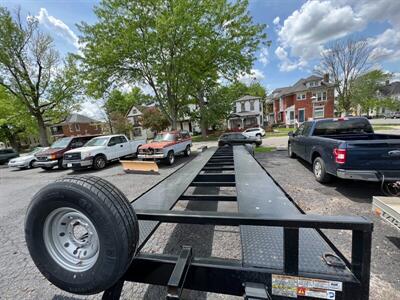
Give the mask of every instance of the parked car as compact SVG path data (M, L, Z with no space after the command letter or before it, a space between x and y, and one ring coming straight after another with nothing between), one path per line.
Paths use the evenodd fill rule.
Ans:
M35 154L37 160L34 164L34 166L40 167L45 170L52 170L56 165L59 169L63 169L63 154L67 151L72 149L81 147L88 141L95 137L97 137L93 135L87 136L65 137L60 139L56 141L47 149Z
M7 148L9 149L0 149L0 164L3 164L8 162L9 160L19 156L18 152L15 150L11 148Z
M352 118L324 119L304 122L296 131L289 133L288 150L289 157L299 157L312 164L315 177L318 182L328 182L335 176L346 179L352 179L370 181L396 181L400 180L400 135L379 134L375 134L371 125L366 118L358 117Z
M218 146L220 147L226 145L234 145L253 144L259 147L262 143L261 139L257 137L247 136L241 133L224 133L219 137L218 142Z
M28 153L22 154L18 157L10 160L8 164L9 167L14 168L24 169L25 168L33 168L36 161L35 153L36 154L48 148L41 147L37 147L32 150L32 151Z
M257 128L251 128L247 129L244 131L243 132L244 135L250 137L256 137L261 138L265 136L265 130L263 128L259 127Z
M167 131L157 134L152 142L142 145L139 149L138 158L143 159L163 159L167 164L172 165L175 160L175 156L178 154L184 154L185 156L189 156L191 152L192 143L192 139L188 131Z
M125 156L136 155L140 146L146 143L146 139L141 139L129 141L125 135L108 135L94 138L89 141L82 147L71 150L64 153L63 166L69 168L77 169L90 167L94 169L103 169L109 161L117 160Z

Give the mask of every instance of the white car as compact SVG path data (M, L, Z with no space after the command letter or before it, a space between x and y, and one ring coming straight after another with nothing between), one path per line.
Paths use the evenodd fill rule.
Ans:
M15 168L23 169L26 168L31 168L35 167L34 164L36 160L35 154L47 149L48 148L40 147L36 147L38 148L34 148L31 152L23 154L16 158L11 159L8 164L8 167Z
M252 137L256 137L260 138L264 136L265 136L265 130L262 128L248 128L250 129L246 129L243 133L245 136Z
M87 167L91 167L95 169L103 169L109 161L117 160L123 157L137 154L140 146L146 143L146 139L140 139L129 141L125 135L108 135L106 136L102 136L96 137L90 140L82 147L71 150L64 153L63 162L63 166L69 168L78 169Z

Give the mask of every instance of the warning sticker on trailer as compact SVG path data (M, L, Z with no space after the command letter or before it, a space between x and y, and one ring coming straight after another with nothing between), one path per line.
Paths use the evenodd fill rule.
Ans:
M325 280L305 278L301 277L282 275L278 275L272 274L272 295L283 296L293 298L297 298L297 296L304 296L322 299L335 300L336 298L336 291L342 291L343 287L342 282Z

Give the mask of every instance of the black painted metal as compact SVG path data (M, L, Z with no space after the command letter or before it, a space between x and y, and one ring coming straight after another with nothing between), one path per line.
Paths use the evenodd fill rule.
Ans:
M179 257L176 263L173 271L167 285L168 289L167 290L167 300L179 299L181 295L187 274L192 258L192 250L190 246L183 246Z
M166 255L147 255L139 252L124 276L123 280L168 286L168 299L179 299L182 288L241 296L245 295L245 286L267 286L267 295L271 293L271 274L290 275L343 282L343 292L336 291L336 299L368 299L369 287L372 222L362 217L313 216L301 214L285 193L274 182L243 146L225 147L215 150L206 150L190 163L184 166L135 200L133 206L139 219L140 236L139 249L142 247L161 222L240 226L242 245L242 261L232 261L224 259L208 259L192 257L190 247L184 248L179 257ZM351 268L337 268L325 265L320 253L338 252L336 248L332 249L326 237L321 237L320 229L337 229L353 231ZM196 211L170 211L178 200L199 201L238 201L239 213ZM185 191L191 186L236 187L236 195L189 194ZM121 293L122 280L104 293L103 299L118 299ZM273 295L271 299L285 299Z

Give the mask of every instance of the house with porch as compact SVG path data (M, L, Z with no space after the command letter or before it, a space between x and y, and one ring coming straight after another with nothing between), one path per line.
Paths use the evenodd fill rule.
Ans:
M327 74L322 77L313 75L297 81L294 85L275 89L272 94L274 117L274 122L277 124L282 124L289 126L309 120L321 118L327 118L334 117L334 84L329 82L329 76Z
M247 128L256 127L262 126L264 121L263 118L264 113L263 110L263 99L260 97L246 95L236 100L233 104L233 110L228 119L228 129L233 130L242 130Z

